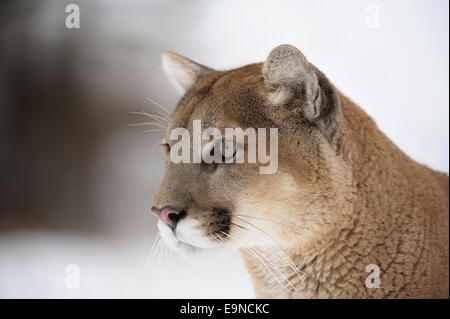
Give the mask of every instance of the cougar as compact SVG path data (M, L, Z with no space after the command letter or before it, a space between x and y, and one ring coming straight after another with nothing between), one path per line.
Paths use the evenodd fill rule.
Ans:
M165 175L154 197L152 210L158 217L158 230L166 246L188 257L213 256L227 249L238 249L252 280L256 298L449 298L449 179L447 174L435 171L412 160L387 138L364 111L336 88L319 69L312 65L298 49L290 45L281 45L271 51L264 63L253 64L228 71L217 71L171 52L162 55L163 68L183 95L169 122L162 146L166 150ZM278 130L278 166L273 174L260 174L261 162L172 162L169 155L178 141L170 137L172 129L183 128L192 133L194 121L201 121L202 127L213 127L223 132L225 128L261 128ZM218 153L221 149L212 149L209 143L201 142L202 152ZM248 142L243 141L243 149L248 151Z

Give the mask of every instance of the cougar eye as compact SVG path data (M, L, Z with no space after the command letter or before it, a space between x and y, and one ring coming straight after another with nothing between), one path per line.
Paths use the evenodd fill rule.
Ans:
M170 145L167 143L163 143L159 145L168 153L169 151L170 153Z
M234 141L235 140L225 139L226 138L222 139L222 143L220 149L222 160L222 162L226 162L224 161L228 160L228 162L232 162L232 161L236 155L236 149Z
M233 140L221 139L216 140L212 141L205 146L203 153L202 162L206 164L210 164L215 163L213 164L226 163L232 163L236 154L236 148Z

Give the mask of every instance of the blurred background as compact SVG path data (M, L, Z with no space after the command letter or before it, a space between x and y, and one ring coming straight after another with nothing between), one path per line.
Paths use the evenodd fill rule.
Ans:
M356 102L375 119L381 129L412 158L435 169L449 172L449 2L445 0L390 0L240 1L84 0L72 1L50 0L2 0L0 8L0 298L57 298L101 297L176 298L250 298L254 297L250 280L238 255L234 253L213 264L191 265L157 245L146 264L156 233L156 219L150 212L152 197L163 175L163 152L157 147L163 132L140 133L146 129L129 125L147 120L131 111L161 112L148 98L172 111L180 97L167 80L160 67L160 54L169 49L216 69L229 69L250 63L263 61L272 48L283 43L295 44L345 94ZM77 4L80 10L80 28L66 28L66 5Z

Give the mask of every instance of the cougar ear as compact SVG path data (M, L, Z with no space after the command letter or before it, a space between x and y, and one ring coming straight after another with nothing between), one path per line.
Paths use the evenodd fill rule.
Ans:
M163 69L167 75L170 80L175 86L180 93L184 94L197 80L210 74L214 72L214 70L202 65L195 62L187 58L177 54L173 52L167 51L162 56L162 65Z
M338 104L337 94L333 86L320 71L315 68L298 49L290 45L280 45L272 50L264 63L262 71L269 101L274 105L289 105L300 112L311 122L315 124L330 141L333 137L336 126L336 112Z

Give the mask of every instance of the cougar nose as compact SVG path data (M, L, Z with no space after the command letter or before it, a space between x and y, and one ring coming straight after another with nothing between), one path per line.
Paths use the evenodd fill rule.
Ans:
M184 215L185 217L187 212L187 208L182 209L184 210L179 211L174 208L171 206L165 206L161 208L160 208L153 206L151 209L154 214L161 220L173 228L175 228L178 221L184 217Z

